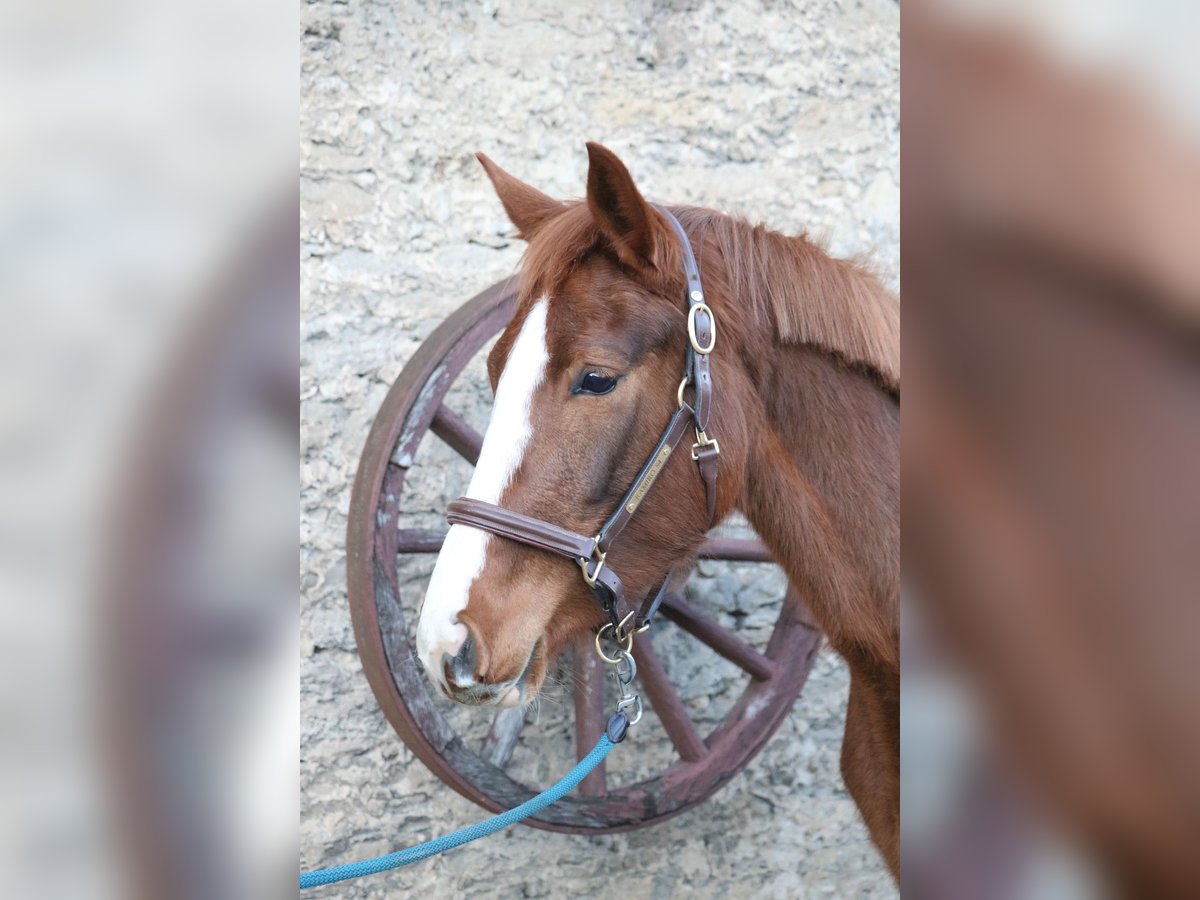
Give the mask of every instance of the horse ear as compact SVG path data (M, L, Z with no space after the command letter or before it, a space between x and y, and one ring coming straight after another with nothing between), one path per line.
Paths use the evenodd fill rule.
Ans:
M638 191L626 167L614 153L601 145L588 141L589 167L587 182L587 200L590 211L604 233L608 236L622 261L633 266L655 265L656 219L650 206Z
M565 204L548 196L506 172L482 152L476 152L476 157L484 168L509 218L518 229L520 238L528 241L545 221L565 208Z

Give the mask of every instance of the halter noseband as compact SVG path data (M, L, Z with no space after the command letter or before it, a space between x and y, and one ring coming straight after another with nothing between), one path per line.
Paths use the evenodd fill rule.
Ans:
M719 444L707 434L712 410L713 383L709 357L716 343L716 326L712 311L705 303L700 275L688 237L674 215L664 207L655 207L671 225L682 245L686 287L688 344L682 381L677 392L677 408L665 428L657 444L618 505L595 537L589 537L546 521L479 500L462 496L448 504L447 517L448 523L472 526L576 561L584 579L611 620L614 636L622 640L647 627L665 596L671 573L644 601L631 628L626 626L630 617L621 580L607 560L608 550L639 508L649 490L690 427L695 435L691 455L705 484L709 525L715 516ZM693 389L692 404L685 402L684 393L689 384Z

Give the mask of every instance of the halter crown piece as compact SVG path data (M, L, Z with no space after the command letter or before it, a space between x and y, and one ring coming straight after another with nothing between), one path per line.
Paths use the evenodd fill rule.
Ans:
M706 305L700 275L689 239L675 216L664 207L654 207L669 223L681 242L686 280L687 345L683 377L677 391L677 409L668 422L658 442L613 513L607 519L595 537L586 536L543 520L482 501L460 496L447 507L447 522L474 527L576 561L584 580L610 619L613 638L628 643L634 634L646 629L664 598L671 579L669 572L656 591L645 598L632 622L622 582L607 558L613 543L637 511L657 477L690 428L696 437L690 452L705 486L709 526L715 516L719 445L708 433L712 406L713 384L709 357L716 344L716 323L711 309ZM689 386L693 390L690 404L684 396Z

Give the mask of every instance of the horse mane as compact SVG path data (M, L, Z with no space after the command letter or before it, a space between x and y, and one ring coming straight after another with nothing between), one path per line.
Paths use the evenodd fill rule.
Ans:
M869 372L887 392L900 396L900 310L898 300L862 262L834 258L805 235L788 236L742 219L699 207L671 208L690 236L703 272L705 251L716 251L723 267L727 290L754 318L770 322L781 343L813 345L838 358L843 364Z
M867 372L889 393L900 396L900 314L898 301L878 278L859 262L834 258L805 235L793 237L712 210L693 207L670 207L688 233L710 294L717 283L750 319L770 326L780 343L816 346L847 366ZM585 203L571 203L541 227L531 241L523 261L529 288L536 293L554 289L592 252L605 242Z

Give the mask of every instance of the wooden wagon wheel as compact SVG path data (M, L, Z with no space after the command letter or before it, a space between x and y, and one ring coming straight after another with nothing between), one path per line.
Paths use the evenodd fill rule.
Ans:
M512 317L515 304L515 280L495 284L456 311L417 350L386 397L369 434L356 476L349 513L347 559L349 598L359 655L373 690L387 718L405 742L434 773L461 794L493 811L513 807L537 793L505 772L524 717L517 711L499 712L481 749L475 750L448 722L448 702L436 696L415 659L413 636L401 603L398 568L409 555L437 553L446 529L411 529L400 506L406 479L422 470L415 462L420 444L430 432L474 466L483 437L444 400L466 366ZM760 652L677 590L669 595L657 626L638 640L635 650L642 693L673 746L673 759L659 773L625 786L609 785L603 768L592 774L574 793L529 821L533 826L570 833L603 833L632 829L660 821L708 798L756 755L788 713L809 674L821 638L798 597L788 590L764 651ZM650 639L671 628L666 619L744 671L748 685L714 729L702 736L672 682ZM580 757L592 747L610 711L604 704L603 667L589 648L573 654L575 752ZM771 563L765 548L754 539L710 538L702 549L701 558ZM630 737L634 748L648 724L644 724Z

